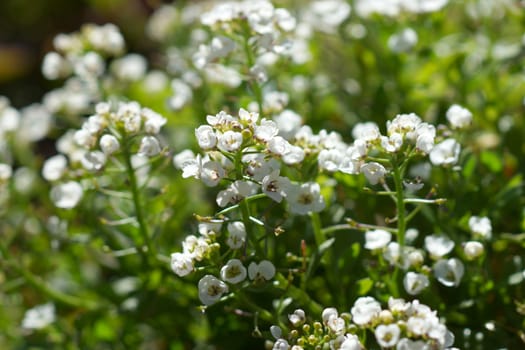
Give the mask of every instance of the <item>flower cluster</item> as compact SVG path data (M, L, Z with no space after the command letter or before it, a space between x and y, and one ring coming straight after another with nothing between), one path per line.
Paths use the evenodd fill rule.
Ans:
M276 339L273 345L273 349L291 349L295 350L328 346L332 349L351 350L361 350L365 348L366 333L371 332L374 336L375 342L383 349L396 349L400 350L429 348L434 349L450 349L454 341L454 336L440 320L436 311L416 300L407 302L402 299L389 298L387 309L382 308L380 303L372 297L360 297L355 302L349 313L339 314L336 308L325 308L322 313L322 322L307 323L305 312L299 308L288 316L292 328L287 337L283 337L281 329L276 326L272 326L271 333Z
M229 289L228 285L234 285L238 288L247 287L251 283L245 282L247 277L251 280L253 285L260 285L272 279L277 272L272 262L265 260L259 262L251 261L247 269L243 261L237 258L232 258L225 262L221 262L219 271L220 279L210 274L203 276L199 281L198 285L199 297L202 303L207 306L216 303ZM192 235L187 236L182 244L183 252L171 253L171 269L179 276L183 277L195 271L195 263L200 262L212 262L217 263L217 253L220 247L215 238L221 234L223 223L219 221L208 221L199 223L200 237ZM227 223L227 236L226 243L231 251L237 252L246 246L246 230L244 225L240 220Z
M51 197L56 206L62 208L72 208L80 201L83 191L82 185L73 179L80 178L87 174L99 172L105 167L107 162L117 155L123 149L128 153L133 155L131 161L136 169L147 163L148 158L160 154L163 148L157 136L167 120L159 114L148 108L143 108L136 102L126 102L113 106L109 103L97 103L95 114L85 119L80 129L67 132L57 142L57 148L60 153L46 160L42 169L42 176L47 180L54 183L61 182L52 188ZM133 145L134 139L141 139L138 147ZM70 181L64 181L67 177Z
M319 136L303 132L303 138L300 130L295 137L296 144L291 143L282 136L275 121L264 118L260 120L258 113L240 109L239 114L235 117L225 112L207 116L208 125L202 125L195 130L198 145L207 154L195 156L186 151L174 157L174 164L183 171L183 177L193 177L199 179L208 186L217 186L223 179L232 181L229 186L218 193L216 200L220 207L238 203L243 199L262 191L265 195L277 202L281 202L283 198L287 199L292 213L304 215L311 211L319 212L326 206L320 192L320 186L313 182L297 183L280 174L282 163L288 166L295 166L301 163L310 150L303 147L311 147L313 142L319 143Z

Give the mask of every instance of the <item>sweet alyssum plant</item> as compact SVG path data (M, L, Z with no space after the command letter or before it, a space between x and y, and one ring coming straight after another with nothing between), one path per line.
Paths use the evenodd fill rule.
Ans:
M357 41L379 18L366 19L374 13L391 16L424 14L442 10L448 1L383 3L359 1L352 3L364 24L353 21L351 4L341 0L305 2L304 7L287 9L263 0L257 1L188 3L185 7L164 6L154 13L147 27L149 35L166 46L165 65L151 69L143 56L126 53L124 38L115 25L84 25L79 32L56 36L53 51L45 56L42 70L45 77L65 83L45 96L42 104L18 111L4 98L0 105L0 130L4 138L0 176L3 228L8 238L0 246L7 277L17 276L47 298L21 316L21 329L31 336L49 328L70 311L82 314L75 327L88 329L93 319L95 339L78 343L89 346L116 341L116 332L131 333L146 329L148 339L172 339L153 344L153 348L179 348L206 342L207 331L215 341L240 328L247 334L236 346L253 337L260 347L279 349L445 349L482 347L486 331L523 337L523 333L500 320L504 314L522 320L521 270L498 282L492 271L491 253L503 244L522 252L519 235L497 239L488 210L474 206L457 217L448 214L458 208L464 190L473 180L475 116L459 98L431 120L409 110L382 117L382 123L363 121L346 126L347 132L334 131L315 122L315 102L307 109L304 101L328 99L330 84L310 63L315 58L316 39L350 35ZM82 246L82 260L90 261L76 273L92 287L39 278L34 261L25 262L15 256L23 235L29 231L46 233L53 249L67 261ZM408 55L417 43L417 34L410 28L392 35L385 46L396 55ZM55 140L56 153L42 161L20 150L50 134ZM23 215L11 198L32 201L36 193L46 193L43 204L53 204L32 216ZM486 312L484 303L501 294L508 312ZM59 326L49 342L67 344L67 326ZM123 339L123 346L150 346L140 335ZM345 80L343 85L350 94L358 93L360 82ZM514 193L522 178L514 177L507 190ZM479 313L488 318L472 321L465 316ZM193 321L174 319L173 312L187 315ZM189 117L193 121L188 128L181 120ZM37 190L29 185L40 177ZM116 322L115 313L127 313ZM175 38L183 29L188 35ZM369 64L366 53L361 64Z

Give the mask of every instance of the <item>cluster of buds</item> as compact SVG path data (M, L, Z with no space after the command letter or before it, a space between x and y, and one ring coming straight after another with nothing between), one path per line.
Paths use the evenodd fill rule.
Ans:
M300 309L296 310L288 317L292 328L287 337L283 337L281 329L276 326L271 326L271 332L276 340L273 344L273 350L290 349L321 348L328 347L335 350L341 349L348 350L364 350L366 344L373 344L370 340L365 342L365 333L370 332L374 335L375 342L381 349L450 349L454 341L454 336L440 320L437 316L437 312L416 300L408 302L402 299L389 298L387 309L383 309L378 301L371 297L360 297L355 302L349 313L339 314L335 308L325 308L322 313L322 322L307 323L304 311Z

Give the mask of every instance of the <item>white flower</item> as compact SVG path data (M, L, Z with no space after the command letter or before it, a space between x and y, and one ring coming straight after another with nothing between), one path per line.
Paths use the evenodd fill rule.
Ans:
M198 283L198 287L199 297L201 301L204 305L211 305L218 301L222 296L223 294L228 292L228 286L222 281L211 275L206 275L200 279Z
M70 181L53 187L50 192L51 199L55 205L60 208L69 209L75 207L83 196L83 190L81 185L77 182L73 181Z
M342 341L338 349L341 350L362 350L363 348L362 344L361 344L357 335L348 333L341 339Z
M386 152L390 153L394 153L400 150L403 144L403 135L399 133L393 133L389 136L381 136L381 146Z
M171 268L178 276L182 277L187 275L194 271L194 267L193 260L190 254L182 253L171 253Z
M226 241L227 245L232 249L240 249L244 244L246 240L246 229L244 223L240 222L241 221L237 221L228 224L227 228L229 235Z
M181 109L188 103L193 99L193 92L191 86L181 79L173 79L171 82L171 88L174 94L169 98L168 103L172 109L177 111Z
M272 350L286 350L290 349L289 344L285 339L281 338L280 338L278 339L277 339L272 348Z
M411 271L406 274L403 280L404 287L408 294L412 295L416 295L420 293L429 286L429 280L427 276L423 274L417 273Z
M374 333L377 341L379 345L383 348L390 348L396 345L399 340L400 335L401 331L397 324L392 324L386 325L380 324L382 325L377 326Z
M370 323L378 316L381 311L381 307L379 303L372 297L361 297L356 300L351 310L352 317L352 321L356 324L360 326L366 325Z
M215 161L204 161L201 167L199 176L203 183L207 186L212 187L216 186L225 175L226 173L224 169L219 162Z
M265 142L267 142L277 135L278 131L277 125L274 121L265 119L261 119L260 125L256 125L254 129L254 137L260 141Z
M193 161L195 160L195 156L192 150L186 149L177 154L173 157L173 162L174 166L178 169L182 169L184 168L184 164L188 162L189 161Z
M1 163L0 164L0 181L6 181L10 179L12 175L12 168L9 164Z
M381 249L387 246L387 245L391 240L391 233L385 230L377 229L378 230L367 231L365 234L365 248L370 250Z
M475 241L469 241L465 243L464 243L463 247L464 253L467 258L467 259L472 260L476 259L484 253L484 247L482 243Z
M429 154L430 160L433 165L439 165L448 166L456 164L459 158L460 148L459 144L455 139L449 138L434 146L434 147Z
M340 150L336 148L331 149L323 149L318 155L318 162L320 170L326 170L330 172L334 172L339 169L339 165L343 162L344 158L344 153Z
M387 121L387 132L389 136L395 133L398 133L405 136L408 140L415 141L416 136L415 131L418 125L422 122L419 116L413 113L408 114L400 114L395 117L392 121Z
M380 139L381 135L378 125L374 122L362 122L356 124L353 128L351 133L354 140L360 139L367 142L371 142Z
M426 350L427 348L427 343L421 340L414 341L416 340L411 340L407 338L403 338L402 339L401 338L397 344L396 349L397 350Z
M237 180L226 189L221 191L217 194L216 201L220 207L224 207L231 203L237 203L248 196L256 194L259 186L256 183L238 180Z
M202 125L195 129L195 134L199 147L203 150L209 150L214 148L217 144L217 137L212 127L208 125Z
M114 135L106 134L100 138L99 144L101 149L104 154L108 156L118 151L120 147L120 144L118 140Z
M43 105L37 104L33 104L27 107L26 107L21 110L21 118L19 127L17 131L17 136L21 140L25 140L33 142L43 139L51 128L53 120L51 113Z
M162 126L166 124L167 119L152 110L148 108L141 108L141 114L144 119L144 132L151 134L158 134Z
M55 308L54 304L50 303L40 305L36 306L30 309L25 312L24 317L22 321L21 327L25 329L41 329L54 322L56 318L55 312Z
M275 276L276 272L275 266L271 262L267 260L263 260L258 264L252 261L248 267L248 275L251 280L255 280L255 282L266 281L270 280Z
M46 79L53 80L67 77L71 72L71 67L69 62L59 54L55 52L48 52L44 57L42 65L42 73Z
M402 31L392 35L388 40L388 46L390 50L396 53L409 52L416 45L418 41L418 37L416 32L411 28L406 28L402 30Z
M457 287L460 283L464 273L464 266L460 259L452 258L448 260L440 260L434 264L434 274L438 281L449 288L453 286Z
M279 130L279 135L285 139L290 140L295 134L299 129L302 123L302 117L295 112L291 110L285 109L278 115L273 118L276 123Z
M492 236L492 227L490 219L487 217L483 217L473 216L469 218L468 224L470 229L473 234L485 240L490 240Z
M245 280L247 275L247 270L239 259L230 259L221 269L220 273L222 280L223 280L229 283L236 284L241 282Z
M141 156L150 157L152 157L160 153L161 149L159 142L157 138L153 136L144 136L141 141L141 143L137 154Z
M42 176L48 181L54 181L58 180L62 177L65 172L67 168L67 160L65 156L61 154L58 154L46 160L43 166L42 171Z
M306 316L304 310L300 309L296 309L293 313L288 315L288 318L291 323L294 327L298 327L302 325L306 320Z
M291 184L290 180L286 177L279 176L279 170L275 170L268 175L263 178L261 186L262 188L262 192L275 201L279 203L281 202L283 197L286 197L289 188Z
M459 105L455 104L448 109L446 113L446 117L449 122L454 129L460 129L468 127L472 122L473 115L469 110Z
M384 176L385 176L387 172L383 165L380 164L376 162L371 162L361 165L360 170L365 176L369 182L370 184L375 185L379 183L380 182L384 181Z
M218 135L218 148L225 152L234 152L240 149L243 141L243 137L241 133L229 130L222 134Z
M86 152L81 160L81 163L84 168L85 169L89 171L97 171L101 169L105 165L106 161L106 157L104 153L100 151L93 151L89 152Z
M432 258L438 259L448 254L454 248L455 244L452 240L445 235L441 234L442 235L431 235L425 237L425 248L430 254Z
M129 54L113 61L111 67L111 69L115 76L122 81L131 82L137 81L143 78L146 72L147 67L147 63L146 59L142 56L137 54Z
M324 200L320 192L320 188L319 184L312 182L308 182L302 184L292 185L288 194L287 199L290 205L290 212L301 215L305 215L309 212L319 212L323 210L325 206Z

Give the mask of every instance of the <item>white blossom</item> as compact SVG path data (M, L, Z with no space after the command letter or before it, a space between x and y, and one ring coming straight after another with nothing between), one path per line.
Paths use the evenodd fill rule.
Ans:
M116 152L120 149L120 144L118 140L114 135L108 134L104 134L100 139L99 144L102 151L106 156L108 156Z
M175 274L181 277L183 277L189 274L194 271L194 267L193 260L190 254L180 253L171 253L171 267Z
M25 329L41 329L56 321L55 307L53 303L45 303L47 304L38 305L26 311L22 320L21 327Z
M479 237L485 240L490 240L492 236L492 227L490 219L487 217L471 216L469 219L468 224L471 231L474 235Z
M460 146L455 139L450 138L445 140L434 146L434 147L429 154L430 160L433 165L437 165L448 166L456 164L459 158Z
M198 283L198 287L199 297L201 301L204 305L211 305L218 301L222 296L223 294L228 292L228 286L222 281L211 275L206 275L200 279Z
M308 182L302 184L292 185L287 196L290 207L290 212L301 215L305 215L310 212L319 212L323 210L325 206L324 200L320 192L320 188L319 184L312 182Z
M484 252L484 248L483 244L477 241L468 241L463 244L463 249L464 253L468 260L473 260L481 256Z
M236 284L241 282L245 280L247 275L247 270L239 259L231 259L221 268L220 273L222 280L232 284Z
M50 195L51 199L55 205L60 208L69 209L75 207L83 196L83 190L81 185L77 182L73 181L69 181L55 186L51 190Z
M227 229L229 234L226 243L231 249L239 249L243 247L245 243L246 239L246 229L244 223L240 222L241 221L237 221L228 224Z
M291 182L287 177L279 176L279 170L275 170L268 175L263 178L261 185L263 194L264 193L273 200L279 203L282 201L282 198L287 196L287 192L291 186Z
M46 160L43 166L42 171L42 176L48 181L54 181L58 180L62 177L65 172L67 168L67 159L63 154L58 154Z
M376 327L374 333L377 341L379 345L383 348L390 348L396 345L399 340L400 335L401 331L397 324L391 324L387 325L381 324Z
M459 105L455 104L448 109L446 113L446 117L453 129L462 129L468 127L472 122L473 115L469 110Z
M351 308L352 320L354 323L360 326L364 326L371 323L379 314L381 311L381 307L379 303L372 297L359 297L355 302L353 307Z
M404 287L408 294L412 295L416 295L420 293L429 286L429 280L427 276L423 274L410 271L405 276L403 280Z
M147 157L152 157L160 153L161 149L159 142L157 138L153 136L144 136L141 141L139 149L137 153L139 155Z
M457 287L460 283L464 273L464 265L460 260L455 258L450 259L446 260L443 259L436 262L433 267L435 277L437 278L439 282L448 287L452 287L453 286Z
M371 185L375 185L380 182L384 181L384 178L387 173L387 171L384 166L376 162L370 162L363 164L360 168L360 172L363 173Z
M430 235L425 237L425 248L430 254L432 258L438 259L446 255L451 252L455 245L454 241L453 241L444 234L436 235Z
M381 249L387 246L387 245L391 240L391 233L387 231L379 229L368 231L365 234L365 248L370 250Z
M267 281L271 279L275 276L276 271L275 267L272 262L267 260L263 260L258 263L251 262L248 267L248 275L251 280L255 280L256 282L261 281Z

